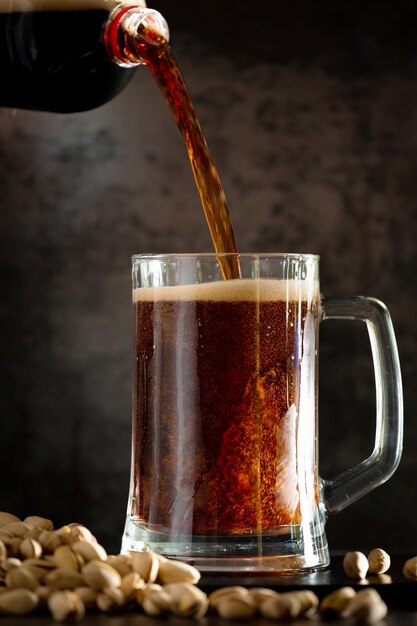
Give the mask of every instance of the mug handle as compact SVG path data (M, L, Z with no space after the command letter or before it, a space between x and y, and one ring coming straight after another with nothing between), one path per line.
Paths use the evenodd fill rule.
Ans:
M402 449L403 425L403 401L401 375L397 345L390 315L385 305L376 299L362 296L352 297L322 297L322 321L329 319L363 320L367 325L373 358L376 392L376 426L375 447L369 458L338 475L332 480L321 479L323 511L326 516L337 513L388 479L394 472L400 461Z

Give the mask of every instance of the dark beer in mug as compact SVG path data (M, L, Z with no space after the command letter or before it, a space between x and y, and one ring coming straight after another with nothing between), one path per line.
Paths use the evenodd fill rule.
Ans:
M293 281L244 279L187 286L135 289L134 294L135 338L133 463L135 492L135 519L152 533L161 534L189 533L194 536L223 535L277 534L296 527L301 522L300 501L307 492L310 499L317 491L317 468L311 444L303 451L299 441L311 441L315 430L314 386L309 385L309 372L315 371L315 341L318 319L317 302L300 299Z

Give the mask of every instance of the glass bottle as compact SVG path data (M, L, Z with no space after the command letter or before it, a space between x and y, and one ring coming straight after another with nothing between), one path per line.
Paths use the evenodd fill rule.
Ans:
M1 79L0 106L65 113L83 111L95 108L112 99L126 86L133 74L132 69L142 63L140 52L142 39L158 44L162 40L167 41L169 37L168 27L164 19L157 11L147 8L143 0L123 2L115 0L0 0L0 73Z

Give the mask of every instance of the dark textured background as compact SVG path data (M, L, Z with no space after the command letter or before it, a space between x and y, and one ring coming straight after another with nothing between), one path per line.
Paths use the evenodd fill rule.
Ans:
M391 312L399 344L405 391L405 446L401 467L389 482L327 523L327 533L332 550L377 545L417 553L416 354L417 303L415 272L417 257L417 118L416 11L414 2L264 2L262 7L217 1L205 3L154 1L171 25L173 47L192 94L226 191L240 251L312 252L321 255L322 292L329 294L368 294L384 300ZM96 111L67 116L0 109L0 139L1 403L0 508L22 515L38 513L62 522L77 519L89 525L109 548L117 550L123 526L129 481L131 340L130 255L138 252L211 251L210 241L181 139L149 74L141 67L124 93ZM320 472L328 478L370 454L374 440L374 388L366 329L357 323L327 322L321 331L320 426Z

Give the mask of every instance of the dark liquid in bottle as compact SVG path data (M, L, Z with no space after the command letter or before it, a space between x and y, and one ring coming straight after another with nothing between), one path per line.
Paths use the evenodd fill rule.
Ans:
M133 70L118 66L109 57L103 42L103 28L109 16L108 10L101 8L89 8L89 0L85 0L81 10L72 7L80 7L80 3L55 3L59 10L15 10L16 3L0 0L0 73L1 79L0 106L65 113L88 110L103 104L112 98L123 89L133 75ZM31 7L31 2L25 6ZM11 13L7 10L10 5Z

